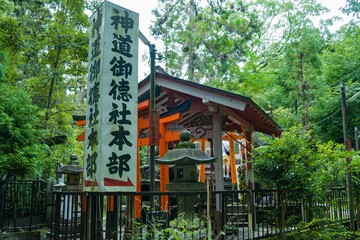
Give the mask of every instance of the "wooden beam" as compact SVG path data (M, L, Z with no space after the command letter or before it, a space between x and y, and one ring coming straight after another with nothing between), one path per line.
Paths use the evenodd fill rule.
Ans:
M168 88L172 89L176 89L176 91L180 92L187 93L195 97L216 103L221 105L225 105L230 107L244 111L247 103L238 99L231 98L227 96L223 96L216 93L211 92L191 86L187 85L188 86L184 86L184 84L175 80L176 79L165 79L161 77L157 77L157 85Z
M138 111L145 110L145 109L149 109L150 105L150 100L148 99L138 104Z
M138 145L139 143L138 147L142 146L146 146L149 145L149 138L148 137L146 138L139 138L138 141Z
M229 108L228 107L220 106L219 110L221 115L227 115L230 120L236 123L240 126L244 126L249 129L253 130L254 128L255 127L242 117Z
M138 130L142 129L149 128L149 118L146 118L142 117L138 119Z
M86 122L86 120L77 120L76 122L76 126L85 126Z
M166 131L165 136L166 141L168 142L172 141L176 141L180 139L180 133L182 132L178 131Z
M83 134L78 135L77 140L78 141L80 142L85 140L85 132L81 133Z
M165 124L171 122L176 121L180 119L181 119L181 113L176 113L167 117L161 118L159 122L161 123L159 124Z

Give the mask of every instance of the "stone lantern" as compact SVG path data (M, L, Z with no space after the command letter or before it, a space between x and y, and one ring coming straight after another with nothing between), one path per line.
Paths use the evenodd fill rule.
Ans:
M65 175L65 181L63 187L62 185L62 190L65 191L82 191L82 185L80 185L80 180L82 176L83 168L83 167L78 164L77 157L74 153L70 156L71 164L69 165L65 165L61 166L57 169L57 173Z
M215 161L216 157L210 157L205 153L200 150L195 148L195 144L190 142L191 136L190 132L184 130L180 135L180 143L177 145L176 149L170 150L161 158L155 160L157 164L162 164L173 165L175 175L173 181L167 184L167 190L172 191L188 192L195 191L206 191L206 183L198 182L197 164L207 164ZM185 219L192 222L199 221L194 211L195 194L180 194L177 196L177 200L179 207L178 212L185 214Z

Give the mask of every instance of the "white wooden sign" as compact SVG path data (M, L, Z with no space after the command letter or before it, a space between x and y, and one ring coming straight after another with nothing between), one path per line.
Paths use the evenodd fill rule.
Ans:
M138 32L139 18L138 14L109 2L105 1L90 19L89 62L87 88L87 103L83 185L84 191L136 191L137 171L137 133L138 65Z

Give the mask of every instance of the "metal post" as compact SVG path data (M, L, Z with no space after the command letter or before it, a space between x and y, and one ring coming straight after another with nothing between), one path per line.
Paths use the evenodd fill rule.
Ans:
M150 110L149 114L151 114L151 127L150 146L150 189L151 191L155 191L155 165L154 167L155 159L155 133L156 127L155 129L156 124L155 105L155 95L154 91L155 85L155 45L151 44L149 47L150 55Z
M350 158L346 158L346 173L347 187L348 203L349 207L350 227L350 231L355 231L354 218L353 196L352 191L352 183L350 167ZM347 106L345 96L345 88L344 83L340 83L341 104L342 106L343 127L344 143L348 151L351 149L350 142L348 135L348 125L347 110Z
M155 57L156 51L154 43L149 45L150 57L150 110L149 114L151 114L150 133L151 131L150 140L150 164L149 162L150 168L150 191L153 192L155 191L155 161L156 129L156 121L155 100ZM150 200L151 203L151 207L154 207L154 201L152 196Z
M151 44L149 40L143 35L141 31L139 31L139 37L142 42L149 47L150 61L150 103L149 116L151 120L149 128L149 132L151 133L149 137L150 153L150 159L149 163L150 171L150 191L153 192L155 191L155 156L156 134L156 121L155 98L155 67L156 49L154 44ZM153 194L150 197L150 206L154 209L154 203Z

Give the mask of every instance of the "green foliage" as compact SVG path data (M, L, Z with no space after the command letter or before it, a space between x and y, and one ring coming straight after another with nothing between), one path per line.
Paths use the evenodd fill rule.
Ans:
M183 1L161 1L158 7L153 12L157 19L151 29L154 36L163 40L165 47L166 67L168 72L177 76L184 76L193 81L204 80L215 87L214 82L209 82L215 80L220 84L235 77L239 71L238 63L243 62L252 42L252 36L257 34L259 26L257 15L248 10L248 6L242 1L209 1L204 5L195 0Z
M99 1L66 1L61 0L19 1L12 1L4 0L0 7L0 82L7 85L0 88L6 92L7 101L0 103L0 107L6 104L13 106L5 106L5 115L2 120L4 127L1 131L7 132L2 137L9 141L1 141L0 148L8 154L1 157L1 163L9 176L17 173L8 173L10 168L17 171L22 177L30 172L37 177L53 177L57 162L68 163L70 155L74 153L82 157L83 144L79 143L75 140L81 129L75 129L73 125L72 114L85 114L84 98L88 40L88 16L84 13L85 7L92 8L99 5ZM50 147L43 145L41 140L55 136L66 136L68 141L61 145L54 145ZM8 92L15 96L10 99ZM23 170L17 168L22 166Z
M151 217L150 211L151 212L150 208L146 208L146 213L148 218L146 224L134 220L133 229L126 234L126 236L133 240L143 239L143 237L153 239L154 236L156 240L157 239L179 240L184 239L204 239L210 231L205 226L206 220L205 218L191 221L191 220L186 219L184 213L180 213L178 217L170 221L168 226L167 219L160 219L157 217ZM144 234L143 228L147 228ZM141 232L143 234L138 234Z
M140 165L144 165L146 164L148 160L147 161L148 157L148 150L149 152L148 146L143 146L141 147L140 148Z
M332 140L339 143L343 142L342 121L342 117L340 99L340 82L344 82L346 87L346 100L360 91L360 74L359 70L360 62L358 57L359 53L359 38L360 29L358 25L353 23L342 27L322 51L321 60L324 64L322 80L323 86L320 91L316 94L316 105L311 111L313 122L318 123L313 126L314 131L325 141ZM348 112L349 136L354 144L353 138L354 134L353 129L360 124L358 109L360 99L356 98L354 101L348 103Z
M43 132L39 126L39 116L38 109L32 105L29 97L26 92L16 87L4 84L0 84L0 157L0 174L9 178L23 177L37 177L41 171L41 165L40 163L45 156L46 149L42 144Z
M354 156L353 156L351 160L351 171L353 183L354 190L354 194L356 199L360 199L360 155L358 154ZM360 202L358 203L359 205L360 203Z
M330 225L326 225L327 222L323 220L314 220L309 223L303 223L298 225L296 230L286 234L283 236L279 236L267 238L273 240L277 239L288 240L304 240L309 239L330 240L334 240L332 239L341 240L347 240L358 239L360 236L360 232L352 232L347 229L342 223L335 223Z
M245 3L236 1L209 1L205 4L200 4L198 0L160 1L154 12L156 19L152 27L153 35L163 40L165 45L166 69L169 73L237 93L250 97L264 109L285 129L300 123L310 129L325 142L332 140L338 143L342 143L341 112L336 112L339 108L339 85L341 81L352 85L359 80L359 42L358 38L359 26L356 22L346 25L337 33L331 34L328 28L338 18L322 19L319 27L314 24L313 18L329 11L314 0L298 1L257 0ZM358 3L348 0L345 11L358 15ZM359 123L356 109L353 109L351 119L355 118L350 124L350 131Z
M350 166L352 179L353 191L354 205L356 216L357 225L358 229L360 225L359 219L360 221L360 155L358 154L352 157Z
M336 144L333 142L322 143L317 141L307 132L297 126L288 131L284 132L282 137L273 139L265 138L266 145L254 150L253 160L255 172L259 182L264 184L268 187L275 187L276 189L283 190L287 193L287 198L292 199L302 199L314 194L321 193L324 188L336 187L344 183L346 157L352 157L353 152L346 152L342 144Z
M311 126L314 131L319 138L323 141L333 141L337 143L343 143L343 126L342 107L340 101L340 85L336 85L336 86L332 88L328 88L328 91L323 91L322 95L319 94L318 101L318 106L311 111L313 119L317 123ZM358 107L360 103L360 98L358 97L353 100L347 103L347 108L349 137L353 145L355 144L354 135L354 128L360 125L360 118L358 110ZM360 89L360 82L346 82L345 85L346 88L345 92L346 96L346 100L348 100L357 93Z
M360 47L360 29L358 24L352 23L342 27L334 38L333 42L329 43L323 55L323 61L326 63L325 68L325 73L326 81L331 84L336 83L338 86L340 82L360 82L360 70L359 72L360 60L358 56L360 52L359 45Z
M345 183L346 158L351 156L354 152L347 152L343 144L337 144L331 141L326 143L316 142L316 146L314 150L314 156L316 163L316 174L312 177L312 181L314 186L317 190L317 192L321 192L323 189L327 189L333 187L343 186Z
M359 12L360 14L360 2L357 0L347 0L346 3L347 3L345 7L341 10L348 15L352 15L358 18L356 19L359 19L360 17Z
M277 189L285 191L289 199L299 199L304 198L310 193L309 190L311 187L311 175L314 169L314 157L313 152L311 149L311 141L309 133L304 132L300 129L294 128L289 131L284 132L282 138L275 138L271 140L265 139L268 144L255 150L253 157L254 168L257 176L260 182L271 188L275 187Z

